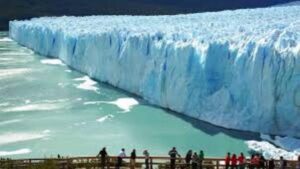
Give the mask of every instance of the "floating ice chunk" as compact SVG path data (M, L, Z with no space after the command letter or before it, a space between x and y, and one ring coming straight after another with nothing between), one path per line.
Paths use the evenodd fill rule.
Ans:
M2 52L1 51L0 56L31 56L32 54L32 52L20 51L18 52Z
M31 153L31 150L26 148L23 148L25 149L21 149L12 151L0 151L0 156L9 156L14 155L27 154Z
M44 134L47 134L51 132L51 130L47 129L41 132Z
M13 123L17 123L23 121L20 119L11 119L13 120L0 121L0 126L3 125L12 124Z
M0 61L10 61L14 60L14 58L0 58Z
M26 141L40 139L44 138L48 136L48 133L29 133L26 132L22 133L6 133L0 134L0 145L3 145L13 143Z
M0 107L10 106L9 105L11 104L8 102L3 102L5 103L0 103Z
M110 114L108 115L107 115L103 117L97 119L96 121L100 122L101 123L105 121L113 118L114 116Z
M132 98L121 98L117 99L116 101L113 101L108 103L113 104L117 106L125 112L129 112L133 107L139 104L139 103L136 99Z
M264 141L247 141L246 143L250 149L255 151L258 152L262 153L265 157L269 159L271 158L278 159L282 156L286 159L292 160L296 160L298 156L299 154L300 156L300 151L295 151L289 152L283 149L279 148L276 147L268 142Z
M128 112L135 106L139 104L139 103L136 99L132 98L120 98L114 101L92 101L83 103L86 105L93 104L101 104L103 103L116 105L118 107L124 111L122 112Z
M87 76L85 76L81 78L77 78L73 80L78 81L84 81L78 85L76 85L77 88L87 90L91 90L97 92L95 93L99 93L99 88L93 85L95 85L98 83Z
M60 65L64 66L65 64L59 59L42 59L40 62L43 64L56 65Z
M9 38L5 37L6 38L0 38L0 42L12 42L13 40Z
M63 83L58 83L57 85L63 88L67 85Z
M86 125L86 122L78 122L73 124L76 126L79 126Z
M62 108L62 105L58 104L44 103L40 103L42 104L29 104L21 106L11 107L6 108L2 109L2 112L16 112L33 111L45 111L54 110Z

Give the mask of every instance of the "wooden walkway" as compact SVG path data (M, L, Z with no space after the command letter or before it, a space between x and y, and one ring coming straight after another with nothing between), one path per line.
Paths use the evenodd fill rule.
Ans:
M67 158L47 158L25 159L16 159L10 160L4 159L0 160L0 169L102 169L100 159L99 157L69 157ZM150 157L149 162L149 169L170 169L170 157ZM225 163L223 158L206 158L203 162L203 169L225 169ZM131 166L129 157L125 157L127 158L123 158L123 164L121 169L145 169L145 157L137 157L136 160L135 166ZM115 169L116 165L117 157L113 156L107 158L107 164L104 169ZM190 169L184 161L184 158L176 158L176 169ZM287 169L296 169L296 161L287 161L288 165ZM275 159L275 164L279 169L279 161ZM247 168L249 168L247 163Z

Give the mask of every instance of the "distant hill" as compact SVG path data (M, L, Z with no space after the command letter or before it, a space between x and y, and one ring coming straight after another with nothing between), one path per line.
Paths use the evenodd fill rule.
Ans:
M8 30L8 21L16 19L24 19L41 16L50 16L73 15L77 16L80 15L125 15L123 14L132 15L158 15L167 14L190 13L195 12L216 11L229 9L250 8L270 6L295 1L293 0L0 0L0 30Z

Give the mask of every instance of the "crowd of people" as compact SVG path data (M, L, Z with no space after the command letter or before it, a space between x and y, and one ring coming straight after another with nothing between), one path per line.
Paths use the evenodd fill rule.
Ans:
M98 155L96 156L100 157L101 163L101 167L104 168L107 166L107 160L108 154L105 147L98 153ZM117 157L116 165L116 169L120 169L121 165L122 167L123 159L124 157L128 157L126 155L125 149L123 147ZM136 164L136 151L137 150L133 149L130 155L130 168L133 169L135 168ZM145 149L143 153L145 160L145 169L151 169L149 168L150 162L150 155L148 151L146 150Z
M252 169L275 169L275 163L274 159L266 160L262 154L253 154L248 161L242 152L237 156L236 154L232 154L228 152L224 159L225 163L225 169L243 169L247 168ZM178 152L174 146L168 153L170 157L170 169L180 168L183 169L203 169L203 162L205 159L203 150L200 150L199 153L189 150L186 155L184 159ZM99 153L96 157L100 157L101 162L100 165L104 169L107 163L107 159L108 155L105 146ZM125 149L123 147L117 157L116 165L116 169L120 169L123 164L123 158L126 157ZM151 158L148 150L143 150L143 154L145 161L145 169L150 169L153 167L150 163ZM133 149L130 155L130 169L134 169L136 165L136 157L137 157L135 148ZM287 161L282 157L280 157L279 162L279 169L287 169ZM297 168L295 169L300 169L300 155L298 158Z

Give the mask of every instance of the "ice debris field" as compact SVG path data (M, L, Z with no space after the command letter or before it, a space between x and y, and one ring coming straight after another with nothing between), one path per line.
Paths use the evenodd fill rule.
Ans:
M45 17L28 20L10 22L10 37L19 43L43 55L58 58L71 67L84 73L93 78L141 96L149 102L210 123L228 128L295 137L300 137L300 6L288 6L205 13L168 16L99 16L77 17Z

